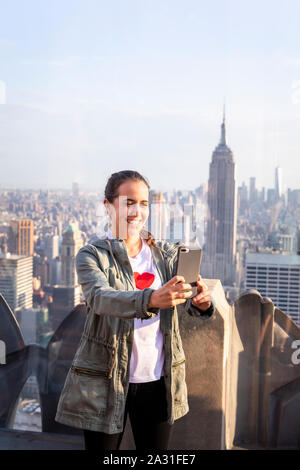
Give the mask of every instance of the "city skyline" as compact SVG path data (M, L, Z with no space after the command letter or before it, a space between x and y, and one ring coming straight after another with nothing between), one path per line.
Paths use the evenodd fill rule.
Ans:
M0 154L1 166L0 187L67 188L76 180L81 187L102 188L110 174L121 169L136 169L149 179L152 187L162 190L195 188L208 180L210 155L218 139L223 103L225 96L228 139L236 157L238 187L252 175L257 177L257 186L273 187L274 167L281 166L284 190L297 188L298 152L298 126L300 115L300 63L298 22L300 4L292 0L286 10L278 0L241 5L236 0L205 2L188 1L183 7L181 2L145 3L116 1L114 6L88 0L83 9L79 1L45 4L32 1L18 5L19 14L16 19L14 2L4 5L1 19L0 56L2 67L0 79L5 95L0 102Z

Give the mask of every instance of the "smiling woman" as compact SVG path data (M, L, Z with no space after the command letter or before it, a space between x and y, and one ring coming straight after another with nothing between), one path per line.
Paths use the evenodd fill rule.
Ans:
M105 239L98 239L80 249L76 257L76 268L87 306L87 317L81 340L61 394L55 418L58 422L83 429L86 449L91 450L110 450L119 449L124 431L128 413L137 450L167 449L174 421L186 414L189 410L185 377L185 356L180 336L176 306L185 303L185 310L190 315L209 319L215 311L207 288L199 276L197 284L197 295L191 300L192 286L186 283L183 277L175 275L176 263L181 242L171 244L165 241L156 241L149 231L143 229L149 215L149 185L146 179L135 171L127 170L112 174L106 185L104 203L110 219L110 230Z
M134 257L142 248L140 233L148 218L149 214L149 193L150 187L148 181L137 172L127 170L113 174L110 178L106 186L104 203L107 208L107 212L111 219L113 224L112 233L114 239L117 233L119 237L125 239L129 256ZM153 243L154 239L148 231L147 233L147 240L149 245Z

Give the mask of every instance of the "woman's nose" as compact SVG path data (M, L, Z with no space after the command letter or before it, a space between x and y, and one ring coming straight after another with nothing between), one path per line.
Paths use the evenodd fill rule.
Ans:
M133 204L129 207L128 214L128 215L133 216L135 216L139 214L140 213L140 209L138 204Z

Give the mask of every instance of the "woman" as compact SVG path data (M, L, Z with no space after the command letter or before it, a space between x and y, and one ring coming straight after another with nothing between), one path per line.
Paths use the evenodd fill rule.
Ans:
M215 311L209 291L199 275L197 293L193 298L190 284L186 284L183 277L175 275L176 263L179 248L183 243L156 242L151 234L143 229L149 214L149 185L145 178L137 172L128 170L112 174L106 185L104 203L111 222L109 232L105 238L101 238L81 248L76 257L76 268L87 306L87 315L84 330L61 394L55 418L58 422L83 429L86 450L110 450L119 449L128 413L137 450L167 449L174 421L189 412L185 378L185 358L179 330L176 305L185 303L185 310L191 315L209 319Z

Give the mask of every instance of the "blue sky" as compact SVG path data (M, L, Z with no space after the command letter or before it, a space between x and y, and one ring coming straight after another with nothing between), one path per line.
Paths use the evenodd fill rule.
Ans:
M300 72L299 30L300 4L297 0L232 1L167 1L161 0L85 1L67 0L42 2L20 0L7 2L1 6L0 29L0 79L5 86L5 102L0 105L0 155L1 165L0 186L41 187L71 187L72 181L77 181L86 188L101 189L112 172L122 169L136 169L149 178L152 187L160 190L193 189L207 180L211 155L219 140L224 97L226 101L226 119L228 143L235 155L237 184L248 183L250 176L256 176L258 186L273 187L275 166L282 166L284 187L300 188L299 176Z

